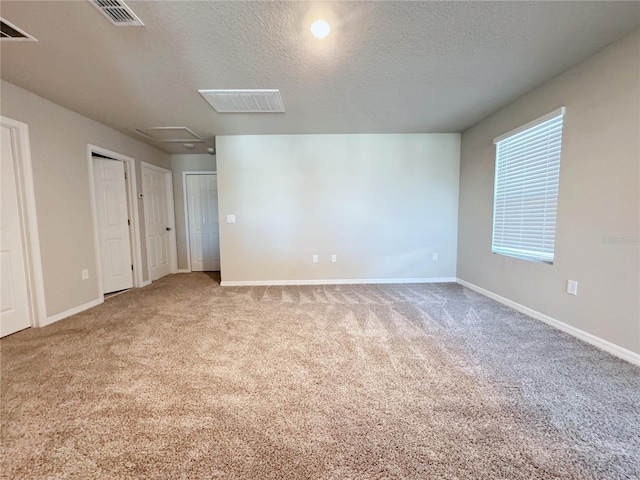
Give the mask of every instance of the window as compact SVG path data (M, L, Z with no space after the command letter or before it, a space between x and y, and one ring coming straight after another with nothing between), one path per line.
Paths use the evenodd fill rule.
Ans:
M555 237L564 107L561 108L495 139L496 151L492 252L532 261L553 263L554 257Z

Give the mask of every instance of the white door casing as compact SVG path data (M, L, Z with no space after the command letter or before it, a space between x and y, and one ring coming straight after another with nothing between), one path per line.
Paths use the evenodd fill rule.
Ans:
M99 288L100 296L103 297L102 279L101 270L101 250L98 240L99 236L97 226L97 221L94 186L94 168L93 161L94 155L122 162L125 168L126 180L128 217L131 222L130 235L130 239L132 262L134 266L133 279L133 283L134 287L141 287L145 285L143 278L141 247L141 232L138 211L137 189L135 159L119 153L95 145L89 144L87 146L88 164L90 179L92 210L92 218L94 233L94 242L96 259L97 277L99 281Z
M11 144L2 141L3 145L10 145L13 158L14 180L14 186L16 190L21 231L21 238L23 249L24 271L26 277L29 325L34 327L43 326L49 323L47 318L44 283L36 211L35 197L29 140L29 128L27 124L14 120L4 116L0 116L0 125L10 131ZM3 151L1 156L6 157ZM4 205L4 193L2 203ZM0 332L4 331L0 326Z
M8 335L31 326L29 307L26 260L23 242L23 229L21 224L15 168L15 156L11 129L2 125L1 141L1 172L0 249L0 336Z
M187 208L187 229L189 240L190 267L192 271L220 271L219 230L217 184L217 174L207 174L189 174L185 175L186 188L185 193Z
M143 195L147 244L147 252L150 280L156 280L177 270L177 264L175 242L173 196L172 175L170 171L150 164L142 163Z
M127 202L127 195L124 164L120 161L93 157L93 174L96 216L103 293L108 293L133 287L133 279L129 225Z

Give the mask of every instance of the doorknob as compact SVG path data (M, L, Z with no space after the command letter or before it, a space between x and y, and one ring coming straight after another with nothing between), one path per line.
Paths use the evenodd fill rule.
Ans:
M171 231L171 228L170 227L166 227L166 231Z

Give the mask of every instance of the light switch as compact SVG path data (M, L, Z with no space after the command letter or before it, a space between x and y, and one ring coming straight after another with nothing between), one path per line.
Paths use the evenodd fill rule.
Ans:
M236 223L236 216L234 215L227 215L227 223Z

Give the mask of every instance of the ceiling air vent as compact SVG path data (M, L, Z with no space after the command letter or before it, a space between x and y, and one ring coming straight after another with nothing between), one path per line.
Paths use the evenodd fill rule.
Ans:
M212 107L219 113L276 113L285 111L283 102L280 93L278 89L261 89L257 90L199 90L199 92Z
M143 26L144 24L124 2L120 0L88 0L93 5L115 25L118 26Z
M0 39L4 41L4 40L17 41L36 41L36 39L22 30L17 27L4 19L0 18Z
M163 143L178 143L191 142L200 143L205 141L203 139L187 127L151 127L147 128L135 129L135 132L152 141Z

